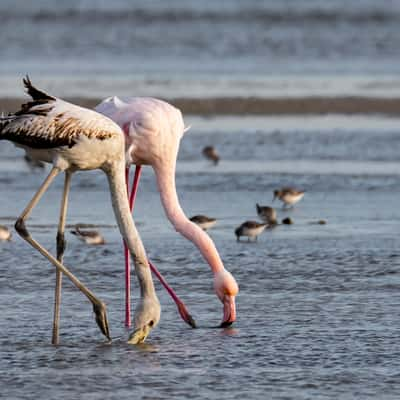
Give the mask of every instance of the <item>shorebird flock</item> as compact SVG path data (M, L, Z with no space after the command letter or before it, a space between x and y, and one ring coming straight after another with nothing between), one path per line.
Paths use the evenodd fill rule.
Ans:
M238 242L241 241L241 237L247 237L247 240L255 242L260 234L266 230L264 229L270 229L275 227L279 224L277 218L277 213L276 209L270 206L261 206L256 202L256 212L261 221L249 220L244 221L241 225L234 229L234 233ZM277 197L284 203L283 210L287 210L289 205L293 208L294 204L301 200L305 192L288 187L276 190L274 192L273 202ZM204 215L195 215L189 219L198 225L205 230L212 228L217 223L217 219L208 217ZM292 224L293 222L288 216L282 220L282 224Z
M241 237L247 237L247 240L255 242L260 234L266 230L274 227L278 225L276 209L270 206L261 206L256 202L256 208L257 214L261 221L249 220L244 221L241 225L234 229L234 233L238 242L241 241ZM287 210L291 208L303 198L305 192L292 187L283 187L273 191L273 196L272 203L276 198L283 202L283 210ZM191 220L204 229L208 229L215 225L218 220L203 215L193 216ZM220 162L220 156L217 150L214 146L208 145L203 148L202 153L206 159L212 161L215 166ZM282 220L282 224L292 225L294 223L288 216ZM208 221L212 221L211 225Z

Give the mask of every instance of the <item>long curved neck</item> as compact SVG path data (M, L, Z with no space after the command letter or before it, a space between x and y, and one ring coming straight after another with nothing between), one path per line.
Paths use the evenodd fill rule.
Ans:
M180 205L176 190L175 179L175 162L173 161L166 165L153 166L155 173L162 203L168 218L176 230L186 238L194 243L198 248L214 274L224 269L223 263L213 242L209 236L200 228L189 220L184 213Z
M126 192L125 179L125 163L120 161L114 164L106 171L109 183L113 208L120 232L126 243L134 261L135 268L135 272L138 278L142 297L155 296L155 291L150 269L148 264L145 250L130 213L128 197Z

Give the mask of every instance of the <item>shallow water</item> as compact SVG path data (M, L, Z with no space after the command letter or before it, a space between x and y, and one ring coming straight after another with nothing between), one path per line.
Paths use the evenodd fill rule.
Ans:
M66 265L107 304L113 344L107 344L96 326L89 303L65 278L62 313L61 346L51 347L51 331L54 269L15 234L11 243L0 243L0 308L1 312L0 381L4 398L102 398L183 399L287 398L306 399L398 398L400 388L400 307L399 170L395 170L397 138L396 122L389 119L333 118L321 123L321 118L281 119L231 119L202 119L188 116L187 120L194 126L184 137L178 162L177 183L181 202L188 215L203 213L219 219L210 233L227 267L237 279L241 290L237 300L238 320L231 329L215 329L222 315L222 308L213 293L211 274L195 247L176 234L164 217L151 170L145 169L137 202L136 221L149 256L184 300L200 327L194 330L181 323L174 304L157 283L162 309L162 320L143 346L130 346L125 343L129 333L123 326L123 263L120 239L112 215L105 177L100 172L80 173L74 177L67 223L95 223L108 241L105 246L87 247L67 232ZM21 159L21 151L2 141L0 148L1 166L0 182L1 224L11 225L45 175L44 171L30 172ZM288 184L307 189L307 194L293 211L278 210L279 219L289 216L295 221L293 226L279 226L262 234L256 243L237 243L233 231L245 219L257 219L254 203L271 204L273 188ZM58 179L29 220L33 235L53 252L62 179ZM201 158L201 147L215 143L223 159L216 168ZM312 224L321 219L326 220L326 225ZM138 292L136 284L132 292L136 300Z

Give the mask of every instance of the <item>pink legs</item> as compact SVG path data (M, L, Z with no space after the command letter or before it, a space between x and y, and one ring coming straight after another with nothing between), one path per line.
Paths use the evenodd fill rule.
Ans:
M161 274L152 263L148 261L153 274L158 278L161 283L168 292L176 304L180 315L183 320L192 327L196 327L195 321L189 313L185 305L176 294L172 288L168 284ZM130 259L128 250L124 241L125 267L126 301L125 324L128 328L131 324L130 307ZM129 197L129 201L131 212L133 211L134 204L141 172L141 166L136 166L132 189ZM129 181L129 168L126 168L126 179L127 191L129 195L128 179Z

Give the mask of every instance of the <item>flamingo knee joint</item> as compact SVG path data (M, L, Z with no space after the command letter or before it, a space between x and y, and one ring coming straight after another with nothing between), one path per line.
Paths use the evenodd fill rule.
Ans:
M24 219L20 218L18 218L15 224L15 228L18 233L21 237L26 238L30 237L30 235L26 227Z

